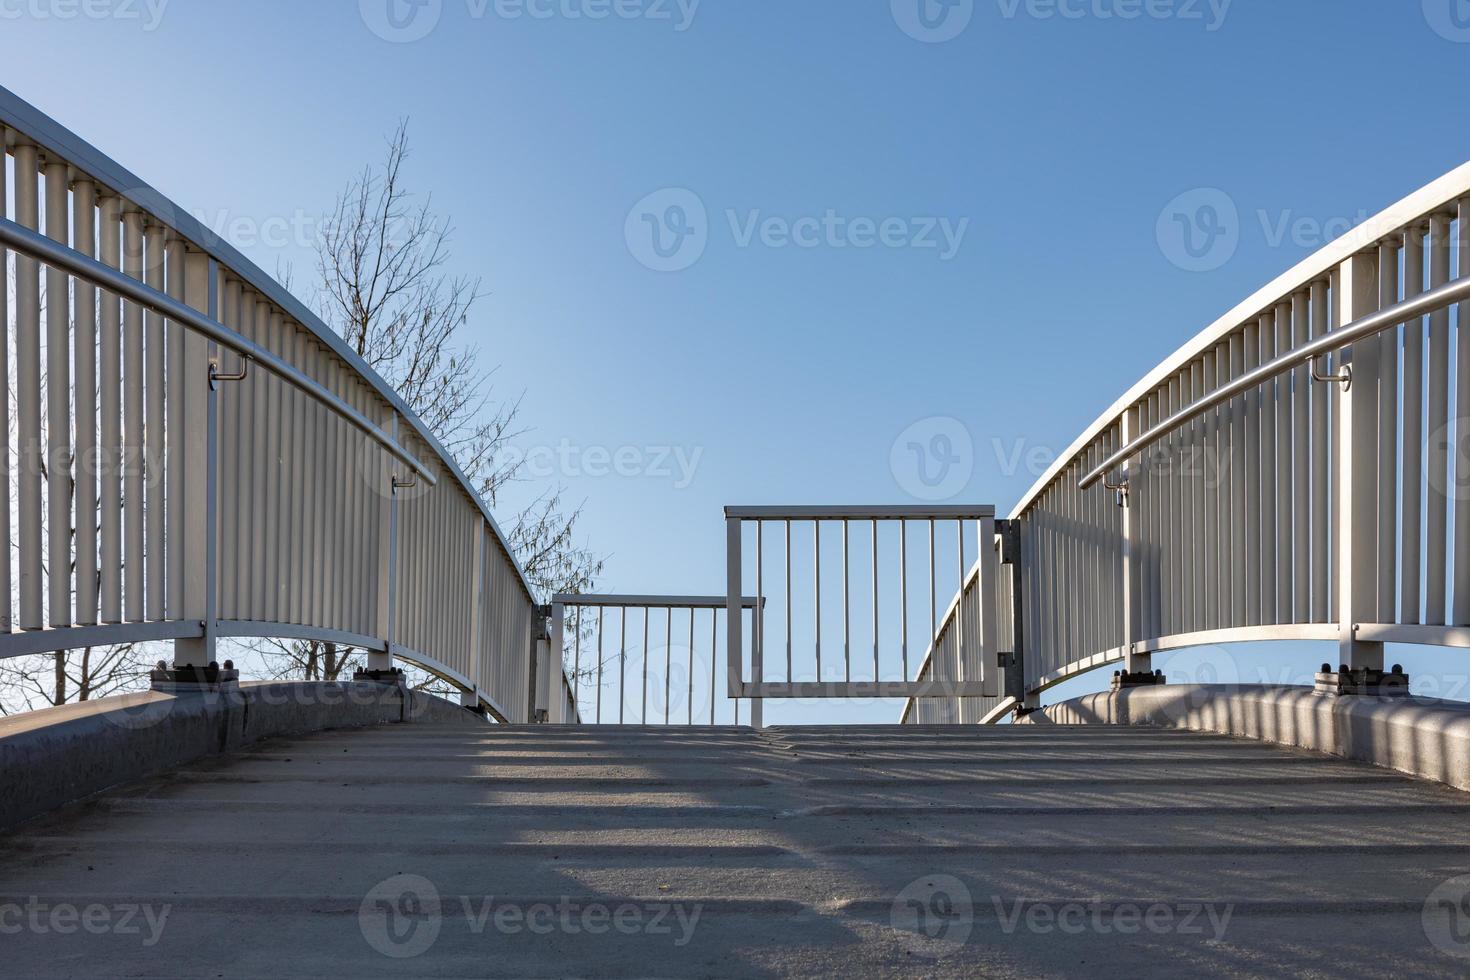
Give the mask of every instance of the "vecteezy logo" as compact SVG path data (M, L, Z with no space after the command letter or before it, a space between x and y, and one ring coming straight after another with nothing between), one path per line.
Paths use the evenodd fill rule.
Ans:
M359 924L363 937L373 949L385 956L397 959L416 957L427 951L437 939L442 923L439 894L431 881L419 875L399 874L382 881L368 892L359 909Z
M363 21L374 34L386 41L397 43L408 43L422 39L436 27L442 13L442 0L359 0L360 13Z
M965 30L973 15L974 0L890 0L892 15L899 28L916 40L927 43L939 43L953 39Z
M1233 257L1240 243L1241 231L1238 210L1233 200L1223 191L1213 188L1199 188L1176 196L1160 213L1156 227L1157 242L1165 257L1176 266L1187 271L1206 272L1220 268Z
M1423 0L1423 10L1426 21L1436 33L1448 40L1459 43L1470 43L1470 0Z
M973 442L967 428L959 420L949 417L930 417L914 423L900 433L893 443L890 452L890 466L896 481L905 492L919 500L938 501L953 498L968 486L973 470L974 457Z
M911 952L929 955L937 955L964 944L969 938L974 925L973 898L967 886L957 878L947 875L933 875L917 879L902 890L893 901L890 912L890 926L909 936Z
M1421 924L1426 937L1440 951L1452 956L1470 959L1470 874L1448 879L1434 889L1426 899L1421 912Z
M689 268L701 257L708 243L709 227L705 206L699 196L686 188L666 188L648 195L635 204L628 214L625 224L625 240L630 253L642 264L653 271L672 272Z

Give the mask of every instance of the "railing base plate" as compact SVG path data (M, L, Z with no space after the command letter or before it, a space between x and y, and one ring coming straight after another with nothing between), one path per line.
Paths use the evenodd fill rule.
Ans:
M1323 670L1315 675L1314 693L1325 696L1353 696L1400 697L1409 695L1409 677L1397 663L1389 672L1372 668L1350 668L1344 665L1335 671L1330 670L1328 664L1323 664Z
M161 663L150 672L151 690L162 693L185 693L212 692L238 688L239 673L228 660L224 669L215 664L204 666L167 667Z
M1112 679L1111 690L1115 691L1128 688L1162 685L1166 684L1166 678L1162 671L1132 673L1124 671L1115 671Z

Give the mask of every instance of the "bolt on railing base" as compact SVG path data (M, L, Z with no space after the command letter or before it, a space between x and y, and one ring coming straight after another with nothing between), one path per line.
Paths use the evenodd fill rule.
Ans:
M239 672L228 659L223 667L213 662L206 666L169 666L161 660L150 673L151 690L162 693L192 693L205 691L212 692L238 688Z
M355 671L353 677L354 682L363 683L373 683L396 687L406 687L406 676L401 668L389 668L387 669L360 669Z
M1371 668L1351 668L1343 664L1335 671L1325 662L1320 672L1315 675L1314 693L1326 696L1365 696L1394 697L1407 696L1409 692L1409 676L1403 672L1401 665L1395 664L1390 671Z
M1111 684L1111 690L1115 691L1128 688L1163 685L1167 683L1165 676L1161 670L1150 672L1128 672L1120 670L1114 672Z

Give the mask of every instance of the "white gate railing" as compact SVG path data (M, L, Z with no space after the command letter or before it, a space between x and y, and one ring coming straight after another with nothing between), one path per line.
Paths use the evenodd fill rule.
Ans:
M3 401L0 454L14 507L0 513L0 658L128 641L173 640L178 667L207 666L220 636L267 636L334 641L369 650L369 667L383 669L400 657L447 679L503 720L528 720L536 610L529 585L487 507L420 418L333 332L276 282L151 187L6 90L0 93L0 266L14 259L14 294L0 289L0 310L16 355L0 349L0 390L15 391Z
M739 615L727 615L728 688L731 695L752 698L753 723L760 725L763 698L967 698L999 694L996 593L998 574L994 509L986 506L909 507L863 506L855 507L726 507L727 602L730 611L753 584L758 601L770 596L779 604L779 616L761 616L747 635ZM766 526L779 531L781 560L774 576L780 586L767 591ZM940 629L937 603L952 592L954 596ZM911 639L919 628L927 650L921 662ZM855 645L854 611L863 622L862 650ZM836 548L836 563L828 556L825 588L822 555ZM774 628L779 638L773 656L767 640ZM967 575L966 551L976 557L975 569ZM942 537L952 549L947 559L940 556ZM922 663L930 672L921 679L913 670ZM798 575L806 576L810 587L796 588ZM852 544L854 527L860 532L857 551ZM952 580L942 572L945 565L955 569ZM853 583L867 588L853 596Z

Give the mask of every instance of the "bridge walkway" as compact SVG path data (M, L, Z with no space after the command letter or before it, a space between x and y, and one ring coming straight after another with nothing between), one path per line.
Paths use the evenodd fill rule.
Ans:
M487 976L970 975L1029 976L1464 976L1464 964L1431 946L1420 921L1426 897L1439 883L1470 870L1470 796L1435 784L1313 753L1188 731L1060 727L770 729L426 728L347 730L273 742L104 795L0 837L0 905L40 910L38 922L3 937L6 976ZM53 908L140 904L135 933L50 928Z

